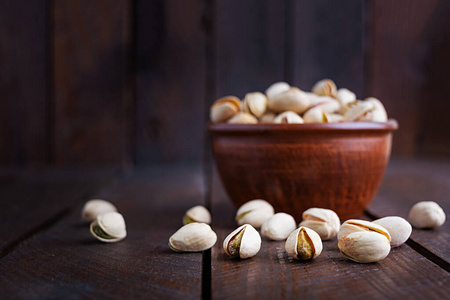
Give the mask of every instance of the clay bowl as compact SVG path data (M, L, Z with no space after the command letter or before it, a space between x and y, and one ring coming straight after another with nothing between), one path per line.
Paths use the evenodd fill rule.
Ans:
M299 222L303 211L311 207L329 208L335 211L342 220L360 216L374 197L382 181L391 151L392 133L399 126L394 119L385 123L365 122L306 124L212 124L208 126L211 134L213 151L218 171L225 189L236 208L252 199L265 199L273 205L276 212L285 212L291 214Z

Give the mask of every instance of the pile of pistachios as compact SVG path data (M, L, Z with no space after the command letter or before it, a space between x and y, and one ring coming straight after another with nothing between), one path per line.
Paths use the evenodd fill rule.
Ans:
M223 241L224 252L230 257L244 259L255 256L261 248L261 235L269 240L280 241L285 241L285 249L287 254L294 259L303 261L313 259L321 254L323 247L322 241L337 238L340 251L344 257L359 263L368 263L380 261L390 253L391 248L400 246L407 241L412 231L412 225L406 220L397 216L389 216L371 222L366 220L350 219L341 224L339 217L333 210L321 208L310 208L303 212L302 221L298 226L294 218L290 215L282 212L276 213L271 204L264 200L259 199L249 201L240 207L237 211L235 219L239 227L230 233ZM210 226L211 218L210 212L204 206L195 206L187 211L183 219L184 226L171 236L169 240L169 247L173 250L179 252L194 252L201 251L211 248L217 242L217 236ZM437 228L445 223L445 213L437 203L430 201L416 203L411 209L409 215L409 221L417 228ZM260 234L256 228L260 228Z
M210 108L210 118L212 123L254 124L259 123L324 123L365 121L380 122L387 122L387 115L384 106L378 99L371 97L364 100L356 100L356 94L345 88L337 89L336 85L331 79L322 79L314 85L311 92L305 92L284 82L273 83L264 93L256 92L247 93L242 101L236 96L226 96L216 100Z

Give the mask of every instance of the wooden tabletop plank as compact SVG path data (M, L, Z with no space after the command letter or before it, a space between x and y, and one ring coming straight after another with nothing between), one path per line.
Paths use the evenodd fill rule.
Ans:
M340 298L398 299L404 297L410 299L441 299L446 297L450 291L450 276L447 272L406 245L392 250L388 257L378 263L366 264L359 264L348 260L341 255L338 249L336 240L325 242L322 254L313 261L305 262L295 261L288 257L284 247L284 242L276 242L263 239L261 251L254 257L243 261L229 258L223 253L222 244L225 237L237 226L234 221L235 209L225 194L216 174L212 184L212 201L213 227L218 234L218 242L212 249L212 270L211 279L213 299L240 298L317 298L321 299Z
M201 297L202 253L176 253L170 250L167 244L169 237L180 227L185 210L192 206L203 202L203 184L200 168L185 167L155 168L135 171L132 175L109 186L94 196L114 202L125 218L128 235L124 241L112 244L101 243L92 237L87 224L83 224L80 219L81 204L67 217L56 224L46 232L28 241L16 250L0 260L0 294L8 297L27 298L100 298L115 299L158 298L162 299L175 298L183 298L192 299Z
M376 217L382 217L390 215L397 215L407 219L410 208L416 203L420 201L435 201L442 207L447 214L447 220L442 227L433 230L427 229L413 229L411 239L434 254L450 263L450 222L448 216L450 209L450 162L446 161L442 161L422 160L418 161L404 160L392 160L387 169L385 177L381 187L377 195L370 206L368 212Z

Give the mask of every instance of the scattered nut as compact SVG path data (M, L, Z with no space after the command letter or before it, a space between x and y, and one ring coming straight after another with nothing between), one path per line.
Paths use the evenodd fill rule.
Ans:
M442 226L445 222L446 217L445 213L441 207L435 202L431 201L423 201L415 204L411 209L409 213L409 220L414 227L419 228L436 228Z
M262 224L261 230L261 234L266 237L273 240L284 240L288 237L290 233L296 229L296 224L295 220L291 215L284 213L276 213L268 219Z
M290 257L299 260L307 260L312 259L318 256L322 251L323 245L320 236L313 230L309 228L305 227L300 227L289 235L286 241L285 246L286 251Z
M391 237L391 242L390 240L391 247L397 247L405 243L411 234L412 230L411 224L403 218L396 216L390 216L382 218L373 221L373 223L380 225L387 229Z
M361 263L367 263L379 261L386 257L389 253L391 248L389 240L384 235L374 231L362 231L358 232L354 232L344 236L339 239L338 246L342 254L349 259Z
M117 208L111 203L107 201L99 199L92 199L94 200L89 200L84 206L82 210L82 220L86 222L91 222L96 219L99 215L109 212L117 212Z
M253 227L258 228L269 218L274 214L274 210L271 204L264 200L256 199L257 200L252 200L242 205L237 211L236 216L236 220L239 225L248 224L252 225Z
M238 257L242 259L249 258L255 256L259 252L261 245L261 238L258 232L254 227L249 224L244 224L235 230L226 237L223 243L223 247L227 255L234 258Z
M186 211L186 212L183 218L183 223L184 225L195 222L210 224L211 222L211 216L210 212L203 206L199 205L193 207Z
M390 243L391 237L387 229L386 229L380 225L374 223L369 221L353 219L351 219L346 221L341 225L337 235L338 240L342 237L351 233L365 231L373 231L378 233L386 237Z
M211 228L208 224L204 223L190 223L182 227L170 237L169 242L169 247L173 250L177 252L196 252L205 250L210 248L216 243L217 239L217 235Z
M340 220L337 214L333 211L329 209L317 208L311 208L303 212L302 217L302 221L299 226L307 227L313 230L318 233L322 240L327 240L336 237L337 233L340 228Z
M109 212L100 215L91 223L90 228L91 234L99 240L103 242L109 242L107 243L117 242L122 240L127 236L125 222L123 217L120 213L114 212Z

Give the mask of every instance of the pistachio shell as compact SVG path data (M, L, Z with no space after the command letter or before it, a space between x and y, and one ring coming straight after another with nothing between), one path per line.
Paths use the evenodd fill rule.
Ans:
M261 228L261 234L266 237L273 240L284 240L288 237L290 233L296 229L296 224L295 220L291 215L284 213L276 213L264 222Z
M271 204L264 200L260 199L256 199L248 202L242 205L237 211L236 216L236 220L239 225L248 224L252 225L253 227L258 228L269 218L274 214L274 210Z
M96 220L93 221L90 226L90 230L92 235L101 241L106 242L116 242L122 240L127 236L125 222L123 217L120 213L114 212L109 212L104 214L99 215Z
M296 113L292 111L286 111L282 113L278 115L277 115L273 121L274 123L291 124L300 124L304 123L304 120Z
M238 257L242 259L249 258L255 256L259 252L261 245L261 238L259 234L254 227L249 224L244 224L235 230L226 237L223 243L223 247L226 254L232 257Z
M336 85L332 80L328 79L324 79L319 81L312 87L312 92L318 95L335 97L337 93L337 90Z
M290 86L290 85L285 82L277 82L273 84L267 89L266 89L265 93L268 98L270 98L276 95L286 91L289 90Z
M346 105L352 102L356 101L356 94L351 91L345 88L341 88L337 90L336 100L337 99L340 103L342 105Z
M314 100L311 101L309 109L320 107L323 112L330 113L336 112L340 107L340 106L339 102L335 99L331 97L325 96L316 96Z
M247 93L245 96L243 105L244 109L244 113L245 112L252 114L258 118L262 117L266 110L267 106L267 99L265 95L261 93L257 92L253 92L255 93Z
M230 119L229 118L228 123L233 124L255 124L259 121L254 116L248 113L244 112L239 112Z
M185 215L183 219L183 224L185 225L189 223L196 222L211 224L211 216L210 212L203 206L199 205L193 207L186 211Z
M396 247L402 245L410 236L412 231L412 227L410 223L404 219L400 217L396 216L390 216L382 218L376 220L372 222L377 224L387 229L391 237L391 242L390 240L391 247Z
M387 114L385 109L383 105L378 99L373 97L370 97L363 100L367 103L371 103L373 106L371 117L370 121L377 122L386 122L387 120Z
M386 229L380 225L374 223L369 221L355 219L351 219L346 221L341 225L341 226L338 232L337 237L339 239L344 236L354 232L367 231L373 231L379 233L383 235L390 241L391 239L390 235L387 229Z
M313 230L309 228L305 227L300 227L293 231L288 237L285 244L285 249L289 256L295 259L300 260L307 260L312 259L318 256L322 251L323 245L320 236Z
M276 114L272 112L269 112L265 111L267 112L260 118L260 122L263 123L273 123L276 116Z
M173 250L179 252L196 252L205 250L211 248L215 244L217 240L217 236L208 224L204 223L195 223L197 222L185 225L172 235L169 240L169 247Z
M295 112L299 114L303 113L310 105L310 100L306 94L302 91L295 87L291 87L290 89L278 94L268 98L268 107L271 111L278 112L291 111Z
M328 121L328 123L334 123L343 122L344 118L341 114L329 114L325 113L325 115Z
M233 96L226 96L216 100L210 109L210 116L211 122L216 123L225 122L239 112L241 108L241 101L237 97Z
M329 209L317 208L311 208L302 213L302 217L303 219L299 226L307 227L313 230L318 233L322 240L327 240L331 238L336 237L338 231L340 227L340 220L337 214L333 211Z
M344 116L344 121L348 122L359 121L365 121L364 116L370 114L373 108L373 104L371 103L366 102L362 101L358 101L356 104L351 106L347 111Z
M409 220L414 227L419 228L436 228L442 226L445 222L446 217L445 213L441 207L435 202L431 201L423 201L415 204L411 209L409 213Z
M383 235L373 231L363 231L359 232L354 232L344 236L339 239L338 246L343 255L351 260L361 263L366 263L375 262L384 259L389 254L391 247L388 239Z
M94 200L89 200L84 206L82 210L82 217L83 221L87 222L91 222L97 218L97 216L108 212L116 212L117 208L111 203L107 201L99 199L92 199Z
M325 114L321 108L322 107L314 107L305 112L304 116L303 114L303 119L305 123L323 123L328 122L327 116Z

